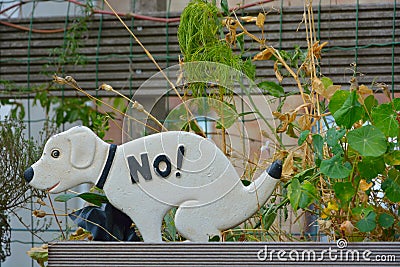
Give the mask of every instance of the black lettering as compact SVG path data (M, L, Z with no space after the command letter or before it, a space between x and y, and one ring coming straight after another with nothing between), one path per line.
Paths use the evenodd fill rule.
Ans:
M148 157L147 153L143 153L140 155L142 164L141 166L134 156L130 156L127 158L130 171L131 179L132 183L136 183L139 182L139 178L138 173L139 172L145 180L152 180L152 175L150 169Z
M159 155L154 159L153 166L155 170L156 174L157 174L162 177L165 178L170 175L171 171L171 163L168 157L167 156L162 154L163 155ZM159 166L161 162L165 162L166 166L165 170L163 171L161 170Z

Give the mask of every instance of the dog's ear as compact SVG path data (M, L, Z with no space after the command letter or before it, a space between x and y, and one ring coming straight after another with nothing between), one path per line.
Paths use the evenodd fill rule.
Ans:
M82 169L90 166L93 162L96 150L96 137L92 131L85 127L77 127L73 131L69 137L69 139L71 146L70 163L76 168Z

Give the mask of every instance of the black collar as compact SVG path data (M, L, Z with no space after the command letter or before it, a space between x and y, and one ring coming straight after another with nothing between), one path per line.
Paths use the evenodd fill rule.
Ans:
M103 170L100 177L97 182L96 185L97 188L102 189L103 189L105 183L111 167L113 160L114 159L117 147L117 145L113 144L111 144L109 148L108 156Z

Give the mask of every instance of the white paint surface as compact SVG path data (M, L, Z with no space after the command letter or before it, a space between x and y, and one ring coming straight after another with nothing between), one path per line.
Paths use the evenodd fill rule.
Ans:
M108 177L104 186L104 191L111 203L131 217L141 233L145 242L161 242L161 224L164 216L171 208L176 207L175 225L180 234L192 242L207 242L210 236L219 235L221 231L234 227L252 216L269 198L279 180L271 177L265 172L246 188L242 183L239 176L227 157L210 141L192 133L171 131L152 135L134 140L118 147ZM96 136L92 131L85 127L76 127L48 139L42 156L33 166L34 176L29 185L39 189L50 189L50 193L58 193L85 182L96 183L102 172L108 155L109 145ZM184 155L181 168L177 170L178 146L184 146ZM163 165L171 164L171 170L167 171L160 165L153 166L155 159L161 155L164 160ZM128 158L133 157L142 169L129 169ZM138 174L138 182L133 181L131 177L132 171ZM54 150L58 150L61 154L55 158L51 155ZM157 174L156 167L161 171L164 175ZM148 158L149 166L145 164L144 158Z

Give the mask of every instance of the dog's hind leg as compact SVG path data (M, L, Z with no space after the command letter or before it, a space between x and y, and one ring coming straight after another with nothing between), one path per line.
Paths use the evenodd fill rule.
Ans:
M175 216L175 224L176 228L180 234L188 240L194 242L208 242L211 237L216 236L222 237L220 232L213 223L215 221L211 218L207 208L205 207L190 207L190 205L195 206L196 201L189 201L184 203L185 206L182 206L177 209Z

